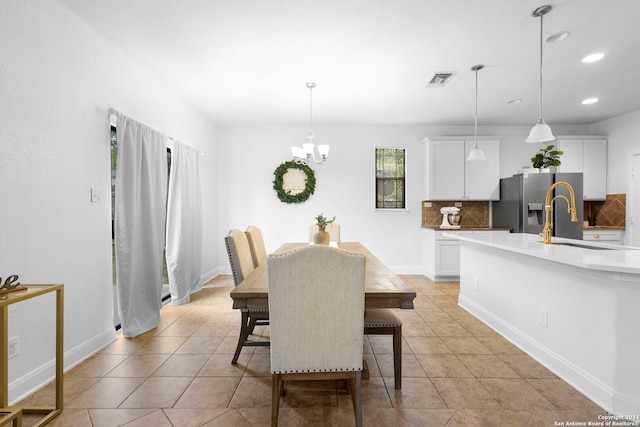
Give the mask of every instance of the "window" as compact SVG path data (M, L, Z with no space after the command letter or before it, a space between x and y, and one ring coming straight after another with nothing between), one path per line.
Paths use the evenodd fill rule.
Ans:
M406 173L405 164L405 158L406 150L402 148L376 148L376 209L405 209L405 177Z

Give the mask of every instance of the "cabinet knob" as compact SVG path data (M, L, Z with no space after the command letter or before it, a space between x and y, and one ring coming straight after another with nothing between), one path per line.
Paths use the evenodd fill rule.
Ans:
M593 237L597 239L598 238L600 238L600 235L596 233L596 234L593 235Z

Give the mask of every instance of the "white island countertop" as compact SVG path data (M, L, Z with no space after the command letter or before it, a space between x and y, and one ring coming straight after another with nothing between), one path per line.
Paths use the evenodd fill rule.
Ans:
M640 248L564 238L552 238L553 245L542 244L542 237L535 234L520 233L472 234L468 235L451 233L445 233L444 235L463 241L477 244L569 265L580 268L613 272L640 274Z

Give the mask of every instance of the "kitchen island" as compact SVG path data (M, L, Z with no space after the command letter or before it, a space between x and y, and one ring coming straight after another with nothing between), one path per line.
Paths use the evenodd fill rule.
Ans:
M455 234L450 236L460 241L460 288L459 305L481 320L606 410L619 415L640 415L640 279L640 249L568 239L552 239L557 245L544 245L538 235L497 233L485 234Z

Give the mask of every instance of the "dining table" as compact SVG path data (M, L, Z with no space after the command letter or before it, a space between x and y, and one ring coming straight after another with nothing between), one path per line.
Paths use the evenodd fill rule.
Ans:
M413 301L416 296L416 292L398 276L387 267L359 242L338 242L336 247L347 251L366 254L365 291L365 308L391 308L414 309ZM267 263L263 262L255 270L232 290L230 295L233 300L233 308L245 311L268 311L268 284ZM308 245L308 242L302 243L285 243L277 249L275 253L281 252Z

